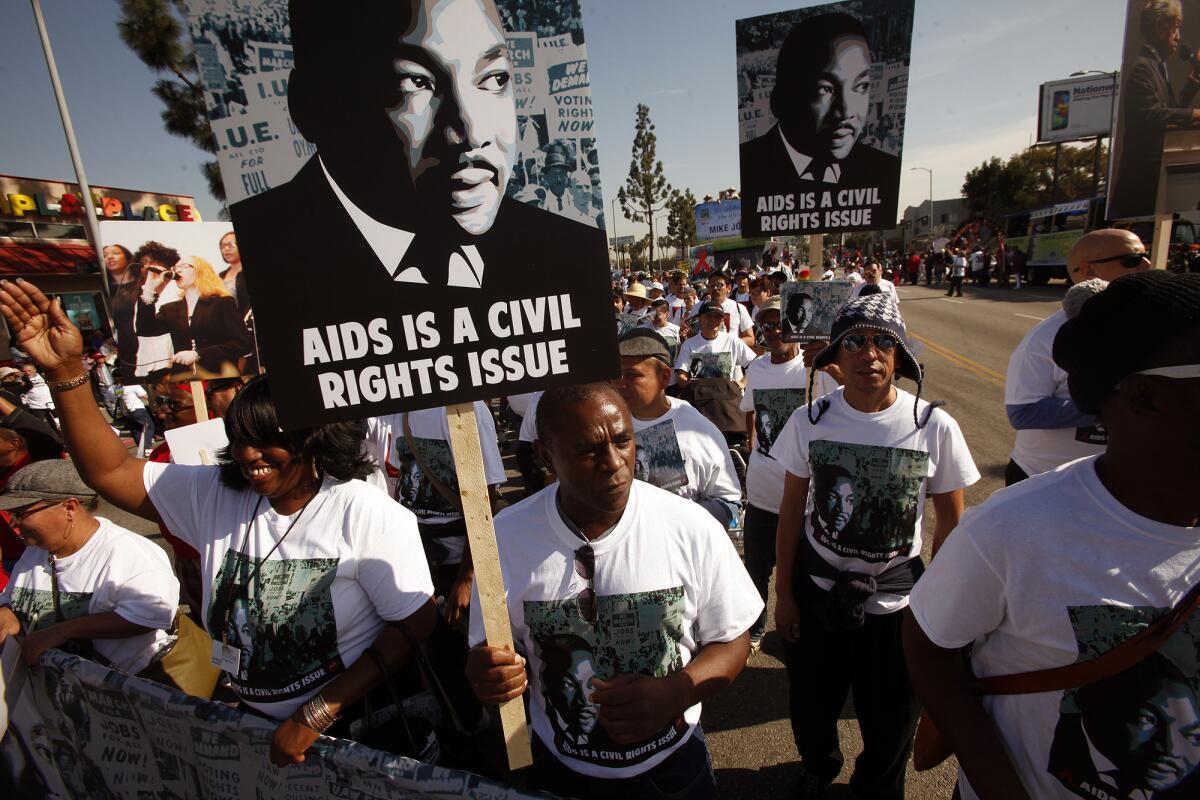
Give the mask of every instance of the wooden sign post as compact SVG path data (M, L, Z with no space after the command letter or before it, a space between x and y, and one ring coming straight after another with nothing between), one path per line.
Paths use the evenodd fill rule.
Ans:
M498 553L474 405L469 403L447 405L447 416L451 443L462 506L474 568L474 577L486 638L489 645L515 650ZM510 771L532 765L531 747L522 698L517 698L499 706Z
M809 239L809 251L808 258L810 266L817 270L823 271L824 260L823 255L823 234L810 234Z

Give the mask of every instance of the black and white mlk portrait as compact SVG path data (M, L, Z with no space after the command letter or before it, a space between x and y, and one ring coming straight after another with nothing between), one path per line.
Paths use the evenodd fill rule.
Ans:
M607 289L606 248L596 207L603 204L586 171L597 159L594 140L542 131L518 110L517 64L528 57L529 35L511 39L494 0L406 0L386 4L261 1L237 4L240 14L261 7L261 20L287 21L292 68L281 73L290 124L311 147L311 154L288 180L245 197L243 173L229 161L222 161L223 178L244 196L230 207L256 315L256 334L283 424L288 427L438 405L606 377L616 372ZM556 16L540 19L534 39L562 28L550 46L585 57L577 2L558 3ZM587 93L586 60L550 66L547 87ZM210 14L232 13L207 0L195 0ZM543 192L529 186L530 173L546 182Z
M913 0L849 0L842 2L740 20L736 23L743 236L889 229L895 226L913 19Z

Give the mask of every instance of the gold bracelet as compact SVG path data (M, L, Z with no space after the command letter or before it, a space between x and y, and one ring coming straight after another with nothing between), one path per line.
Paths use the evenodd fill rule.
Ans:
M89 378L88 373L84 372L72 378L60 381L48 381L47 385L52 391L61 392L70 390L78 387L88 382Z

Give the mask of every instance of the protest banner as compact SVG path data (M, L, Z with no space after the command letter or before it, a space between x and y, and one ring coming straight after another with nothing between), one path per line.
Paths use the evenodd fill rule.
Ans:
M124 260L124 270L110 270L110 288L117 346L117 374L123 383L149 383L187 381L258 374L258 361L254 342L253 315L245 287L236 235L228 222L204 222L200 223L100 221L103 260ZM190 306L185 294L194 289L196 294Z
M255 308L256 332L281 426L291 428L437 406L462 417L471 401L603 379L618 373L585 46L578 2L477 2L398 4L196 0L189 5L193 40L211 44L226 74L231 67L243 88L260 73L269 74L271 91L260 81L263 121L283 107L288 131L302 137L291 150L256 149L258 133L222 138L222 174ZM529 763L529 744L522 717L504 710L511 767ZM498 588L476 560L476 580L488 619L500 612L486 605ZM466 514L471 542L492 536L489 516ZM219 121L229 109L207 85L210 110ZM463 471L471 468L455 456L464 506L468 500ZM253 30L254 42L238 39Z
M230 117L228 97L205 85L214 125L263 130L241 136L218 131L222 176L243 258L263 363L269 370L280 421L287 428L463 402L607 378L617 373L605 240L598 226L601 203L595 152L584 42L578 3L499 3L500 21L483 2L415 10L433 17L414 27L409 4L291 4L281 0L234 2L197 0L189 5L192 36L242 85L267 75L277 92L270 102L252 91L236 95L247 113ZM305 147L250 146L275 133L282 113ZM399 38L421 58L390 60ZM451 77L461 63L479 75ZM254 41L240 41L231 31L254 31ZM505 31L498 21L538 32ZM271 115L251 112L268 101Z
M893 229L896 222L914 7L914 0L847 0L840 2L737 20L736 38L743 237Z
M1155 214L1165 135L1168 129L1194 127L1200 115L1197 90L1200 86L1200 62L1197 58L1197 47L1200 43L1200 0L1183 0L1175 6L1164 3L1148 5L1142 0L1128 0L1117 114L1110 169L1107 215L1109 219L1125 219Z
M825 281L803 280L785 282L781 288L781 333L783 341L796 342L829 341L831 335L832 325L837 312L851 297L854 285L848 281Z
M700 203L695 206L696 240L701 242L740 237L741 233L741 199L733 198L725 200Z
M464 771L433 766L344 740L320 736L302 763L278 769L267 758L277 723L218 703L196 698L59 651L47 651L38 667L28 670L18 663L19 643L11 637L3 646L4 696L9 725L0 750L21 797L165 797L225 800L260 797L300 800L308 798L465 798L469 800L520 800L533 797L512 787Z

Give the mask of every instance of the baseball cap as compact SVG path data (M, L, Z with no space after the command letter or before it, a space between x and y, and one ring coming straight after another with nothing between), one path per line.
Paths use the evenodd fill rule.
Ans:
M21 371L13 367L4 367L0 367L0 381L11 375L19 375L23 374Z
M661 291L665 289L662 284L657 281L651 283L649 288L652 290L659 290Z
M777 295L773 295L766 300L759 306L758 314L771 310L781 310L781 297Z
M633 328L619 337L618 342L619 356L627 357L657 358L668 366L672 366L670 348L664 337L655 331L648 328Z
M71 461L60 459L51 459L31 463L17 471L0 494L0 511L16 508L40 501L61 502L74 497L84 503L94 500L98 495L83 482Z
M651 301L650 306L653 307L669 307L669 303L664 297L660 297L655 299Z
M719 303L709 300L701 303L698 307L695 313L695 316L700 316L707 313L715 313L724 314L724 310Z

